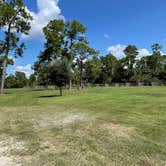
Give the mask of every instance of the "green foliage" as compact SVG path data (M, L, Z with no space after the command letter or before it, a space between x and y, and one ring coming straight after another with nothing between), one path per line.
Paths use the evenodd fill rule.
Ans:
M5 87L6 88L22 88L26 86L28 82L28 78L27 80L25 73L21 72L16 72L15 75L10 75L6 78Z
M141 79L141 81L147 83L156 82L160 82L160 80L158 78L154 77L149 74L147 75L143 75Z
M156 54L161 54L162 46L157 43L156 43L151 46L153 54L153 55Z
M62 96L62 90L63 86L64 86L69 82L71 73L70 74L70 69L68 61L66 58L62 58L62 59L57 60L50 64L48 68L49 68L49 76L50 82L58 87L59 87L60 91L60 95Z
M63 51L62 45L63 47L65 43L64 39L65 37L65 24L63 20L52 20L54 21L50 21L47 26L43 28L43 31L45 35L47 41L45 45L46 49L44 53L43 52L44 58L48 59L47 60L47 61L51 61L52 59L56 59L58 57L62 55ZM45 59L41 59L44 60L45 60Z
M161 55L161 51L162 47L158 44L152 45L152 50L153 54L149 56L142 57L141 59L137 59L137 55L139 54L137 47L133 45L128 45L124 51L125 55L122 59L118 59L111 54L109 54L100 58L95 57L99 53L90 47L85 34L87 29L80 23L76 20L69 22L65 22L62 20L52 20L43 29L46 39L45 47L44 51L40 53L38 57L38 61L34 65L35 74L37 77L37 83L41 85L45 85L46 87L50 84L52 84L51 74L49 67L59 60L66 58L68 62L68 67L70 71L71 75L70 79L82 88L83 88L83 82L90 83L110 84L116 82L141 82L166 81L166 60L165 56Z
M9 58L7 60L7 65L14 65L14 63L13 59ZM0 68L2 68L2 65L4 60L4 56L1 56L0 59Z
M161 55L161 48L163 47L158 44L154 44L153 46L152 44L152 50L153 54L149 56L143 57L139 60L137 62L135 70L136 71L136 75L138 75L140 81L158 82L159 81L166 81L165 77L166 75L165 71L166 67L166 57L165 55Z
M49 79L48 75L49 77L49 73L48 66L50 62L51 64L51 60L50 60L45 57L44 58L44 54L42 51L38 57L39 60L38 61L34 63L33 70L36 72L34 73L37 77L37 82L39 85L43 85L47 87L49 84Z
M88 42L86 40L84 36L85 36L86 29L82 24L75 20L70 22L65 22L62 20L53 20L49 22L47 26L43 28L43 31L46 37L45 50L39 54L38 60L34 65L34 69L37 76L38 81L41 84L47 85L53 82L51 78L54 77L49 69L49 66L53 65L54 63L60 61L58 60L66 59L68 63L68 68L71 73L73 66L73 62L75 58L77 62L77 66L79 67L80 71L80 79L82 79L83 73L82 74L83 66L83 61L87 59L89 55L97 54L97 52L93 49L88 46Z
M136 61L136 56L138 55L138 51L136 47L137 46L132 45L128 45L124 51L124 52L126 56L123 60L123 66L125 67L126 71L126 77L127 81L132 81L132 79L134 75L134 65Z
M86 79L88 83L103 83L99 81L101 80L100 78L102 74L102 63L100 59L98 57L94 56L92 59L88 60L85 64L85 72L84 76Z
M103 57L101 57L102 65L102 66L103 82L107 83L116 82L116 81L118 77L118 73L119 63L117 59L111 54L109 54Z
M5 1L1 6L0 4L0 26L1 30L3 27L4 36L4 40L1 40L0 42L0 46L1 54L5 53L5 56L8 56L9 51L10 51L14 52L15 56L21 56L23 53L23 49L25 48L24 43L19 43L19 37L20 33L24 34L28 34L28 32L30 28L30 24L29 20L33 19L32 18L28 12L27 14L27 12L22 1L23 0L13 0L9 2Z
M16 79L14 75L9 75L6 79L5 84L5 88L16 88L17 87L16 83Z
M36 83L36 78L35 74L31 74L28 80L28 84L30 87L34 87L34 86Z
M49 22L46 27L43 28L43 31L45 35L47 41L45 44L45 50L43 54L46 59L48 60L55 59L62 56L67 57L72 63L72 61L74 58L72 53L73 49L73 45L78 42L81 38L81 37L86 31L86 29L82 24L75 20L70 22L66 22L66 23L62 20L53 20ZM44 58L43 60L45 60Z
M74 45L73 44L74 52L74 56L76 60L76 64L79 70L79 80L80 88L83 88L83 73L84 75L83 71L85 68L85 63L88 59L91 56L95 56L99 53L92 48L90 48L88 44L89 44L87 40L84 38L86 37L82 38L79 42Z

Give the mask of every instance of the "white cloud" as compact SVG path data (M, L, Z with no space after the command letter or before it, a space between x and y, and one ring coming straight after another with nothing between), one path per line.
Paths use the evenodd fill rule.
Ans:
M22 38L25 39L36 39L40 40L44 38L43 33L42 31L43 27L47 25L50 20L57 19L64 19L64 18L61 14L61 10L58 6L58 0L37 0L37 4L38 12L36 13L27 9L30 14L32 15L33 19L31 22L31 29L29 33L29 35L22 35Z
M126 45L117 44L119 45L114 45L107 48L107 52L111 53L119 59L124 57L125 56L124 51L124 50L126 47ZM137 59L139 59L145 56L149 56L151 54L147 49L143 48L144 49L140 49L138 50L139 54L137 57Z
M104 34L104 38L109 39L110 39L110 36L108 34Z
M161 52L161 55L166 55L166 52L165 54L162 50Z
M137 57L137 59L141 59L142 57L151 55L151 54L148 50L144 48L145 49L140 49L138 50L139 54Z
M27 65L23 66L16 66L14 70L15 70L16 73L16 71L23 72L27 75L25 76L29 77L32 73L33 74L34 71L33 71L31 67L33 66L30 64Z
M112 54L118 58L119 59L125 56L123 50L124 52L124 50L126 47L126 45L117 44L119 45L114 45L107 48L107 52L111 53Z

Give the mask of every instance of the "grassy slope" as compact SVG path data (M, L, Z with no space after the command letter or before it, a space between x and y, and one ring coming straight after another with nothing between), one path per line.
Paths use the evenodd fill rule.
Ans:
M0 97L0 135L4 135L10 137L15 137L19 140L25 142L25 150L20 152L10 152L16 155L23 156L30 156L30 163L34 165L120 165L166 165L166 87L135 87L131 88L101 88L87 89L81 92L75 91L65 91L64 97L60 97L52 96L60 93L57 91L34 91L26 89L14 90L8 90L6 95ZM84 115L88 116L87 120L77 121L67 124L55 124L55 121L63 121L65 117L73 115ZM22 160L21 162L28 165L27 161ZM39 125L40 122L45 125Z

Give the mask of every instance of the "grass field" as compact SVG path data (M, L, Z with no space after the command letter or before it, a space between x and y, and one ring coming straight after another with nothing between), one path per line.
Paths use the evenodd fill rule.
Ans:
M133 166L137 165L144 166L166 166L166 87L133 87L127 88L98 88L86 89L80 92L75 90L69 91L65 91L63 97L58 97L59 91L52 90L42 91L33 91L28 89L8 90L6 95L0 97L0 165L25 165L67 166Z

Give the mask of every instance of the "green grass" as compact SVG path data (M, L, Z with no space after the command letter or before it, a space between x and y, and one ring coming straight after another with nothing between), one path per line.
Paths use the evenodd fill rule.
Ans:
M6 90L7 94L0 97L0 162L2 157L7 156L16 159L12 162L20 163L23 165L46 165L50 166L54 165L61 166L97 166L95 165L103 166L129 166L133 165L156 166L162 166L166 165L166 87L123 87L119 88L96 88L86 89L80 92L75 90L69 91L64 91L64 97L58 97L59 91L52 90L40 91L33 91L29 89L20 89ZM15 146L19 143L23 143L21 150L17 148L8 148L8 150L1 153L3 146L1 140L7 144L11 144Z

